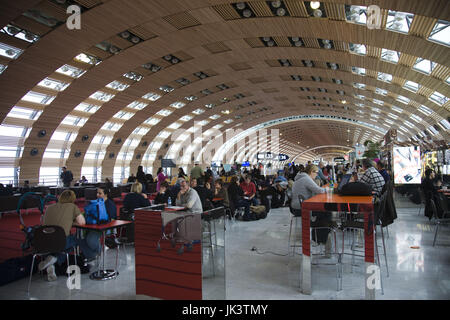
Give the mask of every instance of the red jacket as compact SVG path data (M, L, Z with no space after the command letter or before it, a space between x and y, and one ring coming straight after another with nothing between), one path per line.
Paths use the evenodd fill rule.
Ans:
M249 197L255 195L256 193L256 187L254 183L252 182L251 181L248 185L246 182L242 182L240 185L240 186L243 191L245 196Z

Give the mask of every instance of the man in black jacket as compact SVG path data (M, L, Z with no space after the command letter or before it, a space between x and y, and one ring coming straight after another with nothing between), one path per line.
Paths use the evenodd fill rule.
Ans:
M72 172L65 167L62 167L62 171L60 175L61 180L63 181L64 187L70 187L70 185L73 180L73 176Z
M202 203L203 211L208 210L213 208L212 201L214 194L210 187L209 183L204 184L204 182L202 178L197 179L193 178L192 177L190 186L197 191L198 194Z

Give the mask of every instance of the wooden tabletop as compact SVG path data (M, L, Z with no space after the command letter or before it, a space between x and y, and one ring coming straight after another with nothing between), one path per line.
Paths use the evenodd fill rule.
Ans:
M303 203L344 203L365 204L372 204L373 200L373 196L343 196L336 194L327 195L326 193L322 193L324 194L319 194L314 196L309 199L304 201Z
M87 224L83 225L79 225L75 223L74 222L73 227L81 229L95 230L100 231L111 229L118 227L119 227L132 223L132 221L118 220L114 220L110 222L105 224L99 225Z

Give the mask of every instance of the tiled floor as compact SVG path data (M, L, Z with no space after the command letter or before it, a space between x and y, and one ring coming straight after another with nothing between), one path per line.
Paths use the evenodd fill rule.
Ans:
M313 290L310 296L300 293L299 280L301 258L298 247L295 255L288 256L287 251L289 226L291 215L287 207L271 211L267 219L251 222L233 222L227 224L225 247L225 254L216 254L216 266L226 263L226 278L204 279L206 298L219 299L224 293L216 289L226 283L226 299L258 300L263 299L290 300L331 299L364 299L364 274L362 258L356 258L356 265L351 273L351 258L347 255L344 260L343 291L336 291L336 265L313 265L312 270L312 282ZM448 227L441 227L436 247L432 247L435 225L422 215L417 215L419 207L413 204L407 199L396 194L396 200L398 219L389 228L389 239L385 233L390 276L386 278L386 269L383 256L381 256L384 296L377 290L375 299L450 299L450 237ZM133 247L126 247L126 255L120 255L119 275L115 280L103 281L91 281L88 274L82 275L81 290L69 290L66 285L67 277L59 277L56 282L50 283L38 275L33 276L30 298L26 294L28 279L23 279L4 286L0 287L0 299L142 299L148 297L135 297L134 252ZM113 263L115 258L115 250L107 250L108 263ZM322 263L331 263L335 260L318 257L315 261ZM209 252L205 251L204 263L210 261ZM256 247L257 251L251 251L251 247ZM415 250L410 246L420 246ZM205 265L204 270L209 267Z

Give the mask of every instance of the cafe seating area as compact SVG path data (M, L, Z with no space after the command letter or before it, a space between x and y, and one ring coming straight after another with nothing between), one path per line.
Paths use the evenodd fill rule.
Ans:
M294 300L298 299L355 300L364 299L364 259L356 257L354 260L349 256L344 257L342 271L342 290L336 290L336 257L325 258L321 247L312 247L312 280L313 290L310 296L302 294L300 286L301 248L295 248L294 254L288 254L286 246L291 214L287 207L271 210L267 218L253 222L227 220L225 240L220 233L218 241L223 241L226 248L225 265L225 289L226 299L249 300ZM433 247L435 224L422 215L417 215L421 205L412 204L407 197L394 193L398 218L389 228L389 235L385 235L389 268L389 278L382 262L383 295L380 289L376 291L376 300L412 300L448 299L449 286L448 277L450 267L447 262L450 256L447 249L450 237L446 232L440 233L439 242ZM81 280L82 286L81 290L67 290L65 277L60 277L56 283L48 283L44 278L34 275L30 299L88 299L134 299L153 299L147 296L136 296L135 292L136 288L134 246L126 246L123 253L119 254L118 269L120 274L116 279L102 282L89 280L89 274L83 274ZM0 288L0 299L27 299L27 279L23 278ZM210 276L212 268L209 251L205 248L203 271ZM109 249L106 253L106 264L115 265L116 251ZM355 234L356 250L361 250L361 238ZM292 241L301 244L301 233L297 232ZM223 262L218 254L216 264L217 269ZM215 299L214 294L206 295L203 299ZM341 235L338 231L337 242L340 249ZM349 238L346 237L346 248L350 247ZM381 238L377 241L381 248Z

